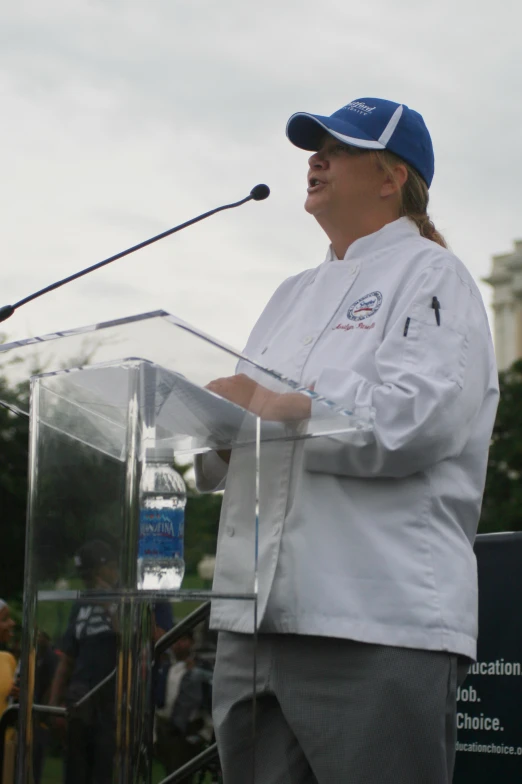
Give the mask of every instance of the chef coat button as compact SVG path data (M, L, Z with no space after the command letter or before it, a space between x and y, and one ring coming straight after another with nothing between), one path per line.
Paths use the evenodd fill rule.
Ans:
M275 536L279 536L279 535L281 531L281 525L279 524L274 524L273 529L272 528L274 537Z
M312 343L314 339L313 336L308 336L303 339L303 343L304 345L308 345Z
M229 537L233 537L235 533L235 529L233 526L229 525L226 528L226 532Z

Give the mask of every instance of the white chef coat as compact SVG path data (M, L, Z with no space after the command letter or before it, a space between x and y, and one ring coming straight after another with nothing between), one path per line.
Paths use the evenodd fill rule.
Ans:
M330 248L324 264L286 280L274 294L252 332L244 353L250 358L309 386L348 409L375 409L375 431L365 442L341 435L262 447L261 463L258 620L262 631L341 637L363 642L448 651L475 658L477 630L477 578L473 544L479 519L489 445L498 399L498 376L486 314L477 286L463 264L449 251L421 236L412 220L404 217L353 243L340 261ZM233 450L228 472L220 526L214 589L225 592L252 591L254 539L254 455L246 449ZM213 628L251 633L254 615L249 602L213 601ZM197 484L202 491L215 489L224 479L228 466L214 453L197 460ZM438 325L433 296L440 305Z

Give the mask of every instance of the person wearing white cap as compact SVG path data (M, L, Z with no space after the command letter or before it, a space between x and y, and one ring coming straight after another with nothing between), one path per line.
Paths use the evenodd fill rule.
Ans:
M290 118L286 132L293 145L310 151L305 207L331 240L324 263L284 282L274 294L250 336L244 354L351 410L373 410L374 432L364 440L334 435L263 450L259 543L258 642L255 780L265 784L450 784L455 755L457 686L477 650L477 579L473 543L479 519L489 445L498 399L498 378L487 317L476 283L462 262L449 249L427 214L428 192L435 171L432 141L422 117L402 103L367 97L351 102L329 116L299 112ZM213 601L212 625L220 631L214 685L214 718L225 784L245 784L250 776L253 642L252 613L247 603ZM219 536L214 588L225 593L251 588L250 552L253 545L245 488L246 451L234 449L230 456L212 453L197 460L197 483L202 491L226 485ZM211 382L210 389L268 419L302 418L311 413L310 398L297 394L279 395L263 387L244 363L236 376Z

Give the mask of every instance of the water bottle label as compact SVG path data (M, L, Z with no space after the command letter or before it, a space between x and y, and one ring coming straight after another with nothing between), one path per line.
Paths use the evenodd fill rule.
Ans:
M140 509L140 527L138 553L138 557L170 559L177 558L183 559L184 549L184 511L181 507L177 509Z

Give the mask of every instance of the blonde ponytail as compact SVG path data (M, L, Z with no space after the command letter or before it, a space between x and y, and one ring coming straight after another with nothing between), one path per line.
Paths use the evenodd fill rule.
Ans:
M390 152L385 150L374 152L378 165L395 181L394 167L399 163L405 166L408 173L408 177L404 185L400 190L400 217L406 216L415 222L422 236L446 248L447 244L443 237L433 224L427 212L429 197L428 187L418 172L402 159Z
M446 242L442 235L438 231L427 213L423 214L409 214L405 212L402 214L406 215L415 222L421 235L422 236L440 245L445 248L447 248Z

